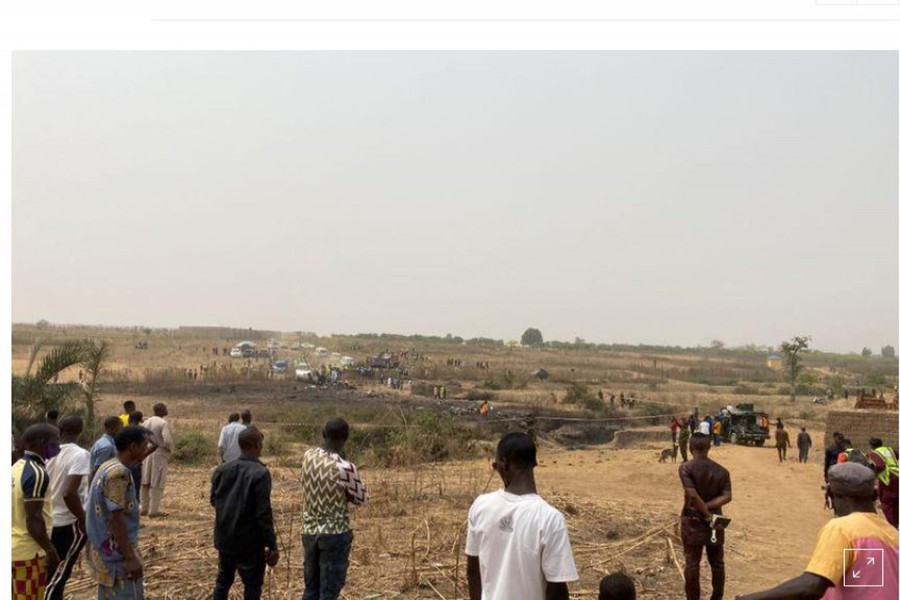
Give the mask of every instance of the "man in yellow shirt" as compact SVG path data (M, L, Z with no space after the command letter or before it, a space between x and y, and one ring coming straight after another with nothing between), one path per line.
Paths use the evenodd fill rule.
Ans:
M59 557L50 539L53 521L51 495L49 489L50 480L45 467L46 461L58 455L60 450L60 439L58 429L46 423L29 426L22 435L23 457L12 466L12 531L11 548L12 570L12 599L17 600L42 600L48 571L55 571L59 562Z
M838 600L880 600L898 598L898 531L875 511L875 476L871 469L856 463L848 462L831 467L828 472L828 492L831 497L835 517L820 530L816 547L803 574L768 590L743 596L737 596L736 600L786 600L796 598Z
M136 409L136 405L134 401L130 400L126 400L123 404L123 408L125 412L119 416L123 427L130 426L130 416Z

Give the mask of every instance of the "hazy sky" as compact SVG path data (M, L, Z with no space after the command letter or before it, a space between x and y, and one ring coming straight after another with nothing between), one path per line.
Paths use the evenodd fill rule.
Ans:
M529 326L539 327L547 339L692 345L710 343L775 345L796 334L811 334L815 349L850 351L898 344L898 58L897 52L504 52L77 53L14 54L12 321L162 326L215 325L329 333L385 332L516 338Z

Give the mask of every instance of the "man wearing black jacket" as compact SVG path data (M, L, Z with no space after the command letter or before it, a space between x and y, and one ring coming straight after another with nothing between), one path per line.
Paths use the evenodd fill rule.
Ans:
M241 454L238 459L220 465L213 474L210 501L216 512L214 535L215 546L219 553L218 573L213 594L213 600L227 600L237 570L244 584L244 600L257 600L261 597L267 564L274 567L279 559L270 499L271 489L271 476L267 468L259 459L262 448L263 434L251 425L240 433L238 439Z
M827 478L828 470L837 463L839 454L843 451L844 448L843 443L844 437L842 433L835 431L833 434L833 444L825 448L824 457L824 478L827 483Z

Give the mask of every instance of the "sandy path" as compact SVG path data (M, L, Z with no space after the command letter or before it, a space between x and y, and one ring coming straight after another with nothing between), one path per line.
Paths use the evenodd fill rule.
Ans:
M822 450L814 447L808 464L797 463L795 450L789 450L789 462L779 464L774 447L756 448L726 444L712 451L713 459L724 465L731 472L734 498L724 511L734 521L727 532L726 559L728 579L726 597L764 588L801 573L814 546L818 530L832 515L823 509L821 482ZM652 445L645 448L616 450L607 448L547 453L538 472L539 490L573 493L584 498L629 500L658 515L659 524L675 516L681 507L682 494L675 464L659 464ZM708 569L703 570L704 590L708 590ZM815 439L821 439L819 432L812 432ZM655 523L647 523L648 530Z

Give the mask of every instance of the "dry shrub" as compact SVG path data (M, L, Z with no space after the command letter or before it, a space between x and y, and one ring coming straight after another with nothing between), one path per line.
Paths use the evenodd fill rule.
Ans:
M191 465L210 464L215 464L217 456L217 440L213 436L206 432L199 430L187 430L177 435L175 442L175 447L173 455L176 461L182 463Z

